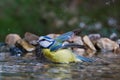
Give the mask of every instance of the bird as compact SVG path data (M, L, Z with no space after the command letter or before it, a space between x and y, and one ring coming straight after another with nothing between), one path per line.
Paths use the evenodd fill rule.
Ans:
M79 29L74 29L74 30L64 33L61 35L55 38L54 39L47 36L40 36L38 41L37 41L42 47L47 48L48 48L52 51L53 51L57 50L66 46L67 45L62 43L67 40L68 40L73 37L73 36L78 34L78 32L79 34L81 30ZM83 47L82 45L81 47ZM72 44L72 46L73 46L73 45Z
M76 34L75 33L74 31L70 31L68 32L67 32L59 36L54 39L47 36L40 36L38 41L37 41L39 45L43 48L42 51L43 55L49 60L56 63L63 63L78 62L84 62L82 61L87 62L92 62L93 60L83 56L81 56L77 54L73 53L73 51L67 47L75 47L84 48L84 47L83 45L73 44L74 43L70 44L63 44L63 42L69 39Z

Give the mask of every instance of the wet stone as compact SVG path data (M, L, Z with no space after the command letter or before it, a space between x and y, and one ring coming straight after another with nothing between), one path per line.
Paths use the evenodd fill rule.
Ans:
M40 37L32 33L28 32L26 32L24 36L24 39L29 43L35 45L37 44L37 41L38 39Z
M84 45L84 44L81 37L79 36L74 36L73 38L69 39L69 41L80 45Z
M88 49L87 47L86 54L87 52L89 56L93 56L96 52L97 51L93 44L89 38L88 36L84 36L83 39L84 42L86 46L87 44Z
M95 55L96 51L92 50L88 48L88 50L87 48L85 52L86 54L84 55L91 57Z
M120 48L117 48L114 52L114 53L119 54L120 54Z
M97 46L103 51L112 51L117 49L118 47L119 49L119 45L115 42L107 38L102 38L97 41Z
M18 40L16 44L17 46L22 48L29 52L36 50L34 49L36 48L32 45L26 42L25 40L21 39L19 40Z
M9 50L9 45L8 47L5 43L1 42L0 45L0 52L8 52Z
M8 60L8 59L10 56L10 52L0 52L0 61L4 61Z
M9 45L15 45L16 42L20 39L22 38L17 34L8 34L5 39L5 43Z
M117 45L118 43L120 47L120 40L119 38L116 42L117 42Z
M96 44L97 40L101 38L101 35L99 34L92 34L88 35L88 36L94 45Z
M91 49L95 51L96 51L96 50L93 44L89 38L88 36L84 36L83 39L84 43Z
M35 59L35 57L34 53L26 53L23 58L24 59L28 60L33 59Z
M51 38L55 38L59 36L60 36L60 34L56 34L53 33L46 35Z
M110 39L115 41L116 40L118 39L118 35L116 33L112 33L110 36Z
M10 47L10 50L11 56L15 56L19 57L23 55L24 51L23 51L17 47L13 46L15 47Z
M85 55L85 49L75 48L73 48L73 52L74 52L79 55Z

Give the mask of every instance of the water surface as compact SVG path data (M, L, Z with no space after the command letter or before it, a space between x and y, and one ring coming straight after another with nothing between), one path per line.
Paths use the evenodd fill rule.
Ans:
M119 55L115 55L114 53L109 52L107 53L99 53L99 55L95 56L96 62L92 63L85 63L87 62L79 63L62 64L48 63L40 63L39 61L35 60L25 60L18 58L20 59L13 59L15 58L9 60L3 61L0 62L0 80L98 80L119 80L120 78L120 57Z

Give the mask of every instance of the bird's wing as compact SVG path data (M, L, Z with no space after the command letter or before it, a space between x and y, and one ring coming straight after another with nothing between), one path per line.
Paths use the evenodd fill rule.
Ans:
M56 41L62 42L71 38L74 34L75 33L71 31L66 33L65 33L55 38Z
M76 56L77 58L85 62L94 62L94 60L83 56L77 55Z
M72 36L77 35L81 32L81 29L77 28L79 29L75 29L71 31L65 33L55 38L55 40L60 41L58 42L62 42L71 38Z
M60 48L81 48L85 49L87 48L83 45L78 44L74 43L71 43L67 44L62 44L64 45Z

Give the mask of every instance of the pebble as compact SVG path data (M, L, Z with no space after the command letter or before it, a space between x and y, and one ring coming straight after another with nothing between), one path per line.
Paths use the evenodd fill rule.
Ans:
M8 52L0 52L0 61L4 61L8 60L9 56L10 58L10 53Z
M117 42L117 45L118 43L120 47L120 40L119 38L116 42Z
M15 45L16 42L20 39L22 38L17 34L8 34L5 39L5 43L11 46L11 45Z
M39 37L39 36L36 35L29 32L26 32L24 36L24 39L29 43L35 45L37 45L37 41Z
M110 39L115 41L116 39L117 41L118 35L116 33L112 33L110 36Z
M69 39L69 41L80 45L84 45L84 44L81 37L79 36L74 36L73 38Z
M98 40L97 39L97 44L98 48L99 48L103 51L113 51L117 49L118 47L119 49L119 45L115 42L107 38L102 38Z
M84 43L91 49L94 51L96 51L96 50L93 44L89 38L88 36L84 36L83 39Z
M0 42L0 52L8 52L9 50L9 46L7 46L4 42Z
M29 52L36 50L35 49L35 47L24 40L23 39L19 39L21 40L18 40L16 44L17 46L22 48Z
M95 55L96 51L92 50L90 48L86 49L85 53L86 52L85 56L87 56L91 57Z
M59 36L60 36L60 34L56 34L53 33L46 35L51 38L55 38Z
M119 54L120 54L120 48L117 48L114 52L114 53Z
M19 57L23 55L23 51L17 47L10 47L11 56L15 56Z
M88 36L94 45L96 44L97 40L101 38L101 35L99 34L89 34Z
M35 59L34 55L35 57L34 53L26 53L23 58L24 59L28 60L33 59Z
M79 55L83 55L81 56L85 55L85 49L75 48L73 48L73 52L74 52Z

